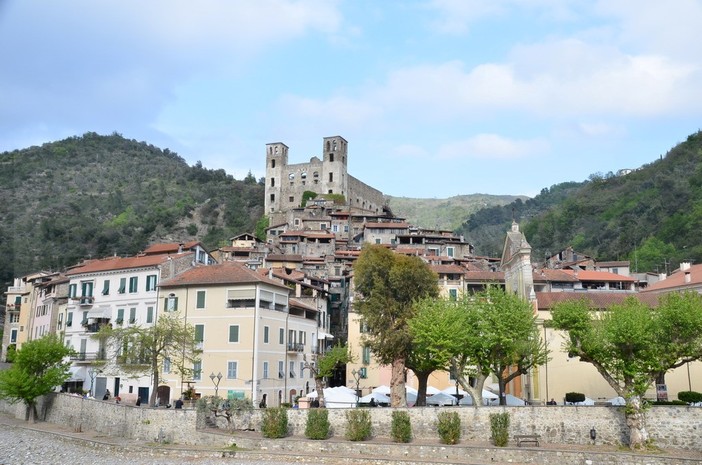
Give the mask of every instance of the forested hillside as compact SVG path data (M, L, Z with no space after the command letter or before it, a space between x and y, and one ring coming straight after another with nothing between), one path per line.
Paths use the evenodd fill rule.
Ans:
M250 175L244 180L236 180L222 170L207 170L199 164L192 167L176 154L145 143L126 139L117 134L106 136L89 133L83 136L0 154L0 283L7 283L14 277L39 270L58 269L77 263L81 258L136 254L152 242L200 240L208 247L215 248L232 236L242 232L253 232L257 221L263 213L264 187Z
M555 253L568 246L601 260L630 260L632 268L641 271L662 271L676 267L681 260L702 261L702 241L699 236L702 225L702 132L697 132L672 149L663 157L625 176L594 174L588 182L560 184L544 190L536 197L525 202L517 201L507 206L482 210L465 222L459 230L477 246L478 253L501 252L504 236L513 218L517 219L533 249L532 260L539 260L549 253Z

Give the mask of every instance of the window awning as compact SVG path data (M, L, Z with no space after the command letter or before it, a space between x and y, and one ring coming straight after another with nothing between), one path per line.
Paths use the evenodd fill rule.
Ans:
M333 339L334 337L334 336L328 333L326 333L322 331L321 330L318 334L318 340Z
M110 318L111 316L111 311L110 307L95 307L88 311L88 313L87 317L90 318Z

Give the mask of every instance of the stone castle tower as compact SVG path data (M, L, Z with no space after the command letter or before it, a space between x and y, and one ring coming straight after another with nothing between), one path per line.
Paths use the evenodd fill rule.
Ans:
M349 175L347 171L348 161L348 143L342 136L323 137L322 152L322 159L313 156L308 163L288 164L288 147L282 142L266 144L265 211L272 219L272 225L276 218L282 218L281 214L300 207L304 191L310 191L319 195L328 194L343 194L347 206L375 213L382 211L384 200L382 192L368 186Z

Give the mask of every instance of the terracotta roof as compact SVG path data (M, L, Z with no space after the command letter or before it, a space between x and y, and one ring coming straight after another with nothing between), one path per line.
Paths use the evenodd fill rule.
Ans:
M688 287L699 287L702 283L702 264L692 265L688 269L683 271L678 269L664 279L651 284L646 288L645 292L654 292L669 291L674 289L679 290L683 290ZM685 283L685 274L689 271L689 282Z
M289 298L289 306L294 307L307 309L305 310L311 310L316 312L318 311L316 308L309 305L295 298Z
M466 271L464 275L467 281L479 281L500 282L504 282L504 272L480 271Z
M469 272L465 268L458 265L441 265L429 265L430 269L435 272L439 274L465 274Z
M539 310L550 310L558 303L567 301L583 299L587 300L591 308L596 309L605 309L617 304L621 304L629 297L633 297L652 307L657 306L658 302L657 296L653 295L642 295L641 293L625 292L613 292L583 291L581 292L536 292L536 296Z
M186 251L196 246L202 244L198 241L191 241L186 243L170 243L155 244L147 248L143 253L146 255L164 254L171 253L177 253L182 244L182 249Z
M596 262L595 265L599 267L626 267L630 266L630 261L604 261L602 262Z
M287 288L279 282L260 276L256 271L252 270L237 262L225 262L225 263L206 266L195 267L184 272L173 278L160 283L160 288L176 287L194 285L238 284L251 283L265 283L274 285L280 287Z
M601 271L579 270L576 275L575 270L560 270L566 273L570 274L575 277L580 281L598 281L621 282L637 282L634 278L613 273Z
M167 261L169 255L143 255L134 257L112 257L101 259L87 261L83 264L72 269L66 273L67 277L79 274L119 270L139 268L150 267L155 267ZM193 255L192 251L187 253L174 255L176 256Z
M237 252L235 251L253 252L258 251L258 249L254 247L241 247L227 246L223 246L225 247L220 247L219 250L225 252Z
M534 270L533 274L533 278L534 282L578 282L579 280L572 273L568 273L564 270L556 269L549 269L545 268L540 270Z

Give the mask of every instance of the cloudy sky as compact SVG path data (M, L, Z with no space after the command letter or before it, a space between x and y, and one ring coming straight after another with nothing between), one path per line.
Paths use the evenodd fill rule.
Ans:
M19 149L93 131L102 134L116 133L174 151L193 164L200 159L206 168L224 169L241 180L250 169L258 178L264 174L265 143L282 142L290 146L290 163L307 162L311 156L321 156L322 137L340 135L349 140L349 170L352 175L390 195L439 198L472 193L536 195L542 188L566 181L584 181L592 173L637 167L653 161L702 126L702 0L337 0L68 0L64 1L0 0L0 151Z

